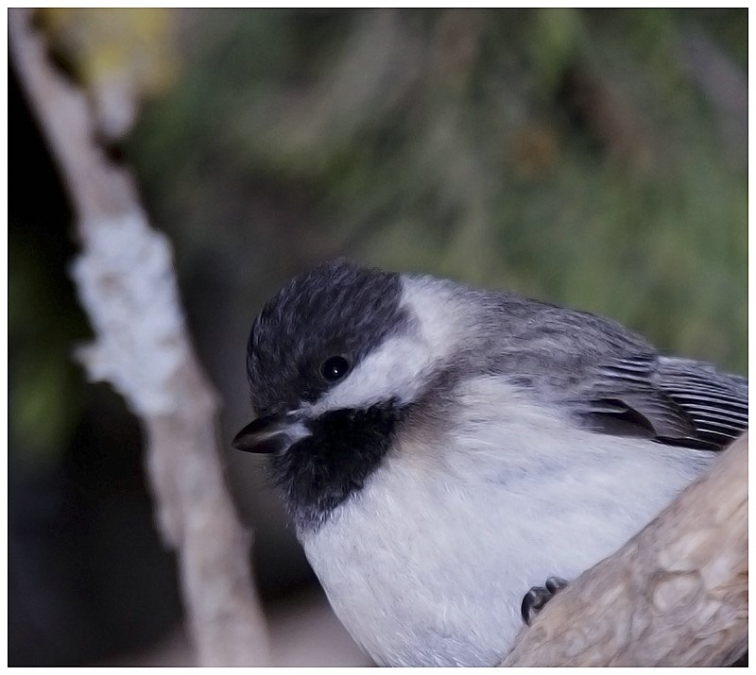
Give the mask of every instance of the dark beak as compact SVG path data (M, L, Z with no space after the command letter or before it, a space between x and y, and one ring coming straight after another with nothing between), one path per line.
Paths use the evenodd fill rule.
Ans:
M241 430L232 441L232 446L236 449L249 452L269 454L274 453L283 453L296 442L310 435L301 415L297 412L283 414L275 414L257 418Z

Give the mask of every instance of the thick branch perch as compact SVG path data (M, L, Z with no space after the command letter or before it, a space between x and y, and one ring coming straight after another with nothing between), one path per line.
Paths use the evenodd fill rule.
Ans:
M169 241L150 227L129 171L112 163L95 141L95 120L84 93L64 79L49 63L41 37L32 30L29 9L9 10L10 46L19 77L35 110L66 185L77 215L77 231L84 250L72 269L78 292L96 333L96 342L78 352L92 379L110 381L145 425L147 441L147 465L156 504L158 525L164 540L177 551L185 606L201 665L261 665L267 662L267 630L250 576L248 553L251 538L238 519L225 485L217 444L217 398L191 347L179 299Z
M506 666L721 666L731 664L747 650L748 597L747 466L747 434L741 436L701 478L685 490L662 514L612 556L596 565L552 599L530 628L523 631L514 649L502 663Z

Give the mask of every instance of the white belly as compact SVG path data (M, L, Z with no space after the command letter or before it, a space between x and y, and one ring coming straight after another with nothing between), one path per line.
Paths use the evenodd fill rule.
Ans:
M454 453L447 444L423 448L409 441L389 455L360 492L334 511L326 524L315 533L299 533L307 555L341 621L378 664L397 666L437 665L494 666L507 653L522 624L520 605L525 592L554 574L569 580L611 553L657 514L713 458L713 454L670 448L649 442L603 436L565 427L563 421L526 419L526 414L513 421L483 419L478 404L475 417L458 426Z

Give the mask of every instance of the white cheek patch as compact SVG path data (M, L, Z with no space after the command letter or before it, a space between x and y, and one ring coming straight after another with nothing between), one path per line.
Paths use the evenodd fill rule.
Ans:
M394 399L406 403L416 398L440 361L444 360L458 346L456 330L465 323L465 316L459 301L449 286L429 277L407 277L402 280L403 287L401 304L411 320L401 334L390 337L362 360L348 376L309 409L315 415L341 408L364 408L379 402Z
M423 342L416 337L409 335L391 337L360 362L344 381L336 386L322 399L312 406L311 411L316 416L328 410L344 408L364 408L377 403L395 398L402 402L409 402L419 393L433 364L433 354Z

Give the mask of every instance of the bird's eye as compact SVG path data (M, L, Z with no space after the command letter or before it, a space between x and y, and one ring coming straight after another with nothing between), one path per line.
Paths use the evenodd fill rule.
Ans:
M343 378L350 371L350 362L343 356L331 356L321 364L320 373L324 379L329 382L335 382Z

